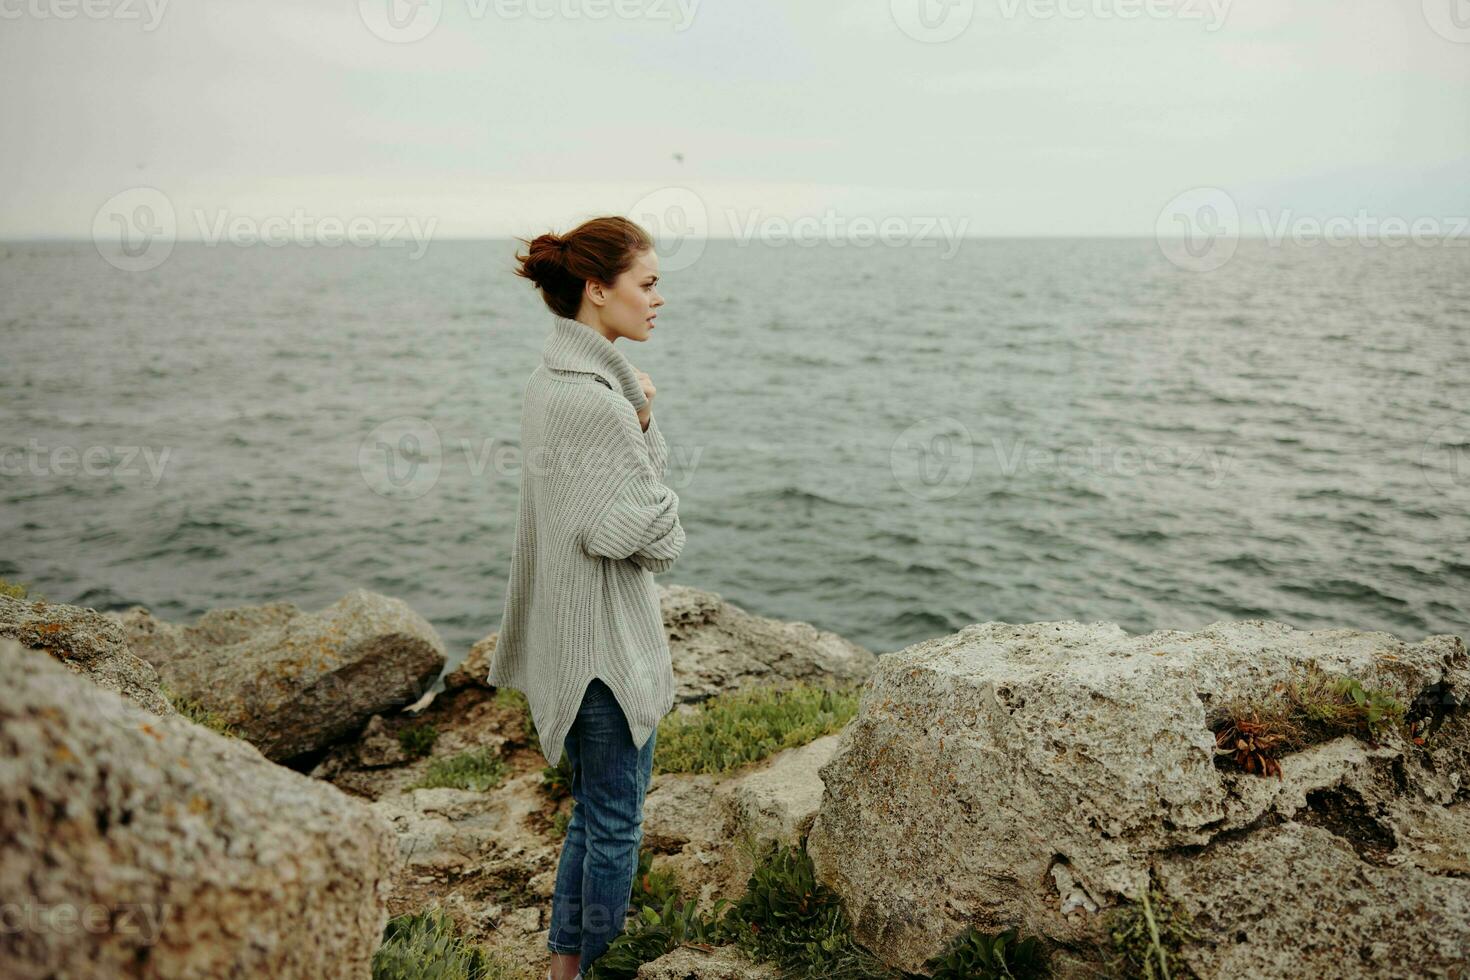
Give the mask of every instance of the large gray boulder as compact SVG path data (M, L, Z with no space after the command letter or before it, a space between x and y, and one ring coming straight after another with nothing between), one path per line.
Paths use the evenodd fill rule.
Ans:
M1348 630L1298 631L1284 624L1255 620L1134 636L1108 623L978 624L882 657L833 759L820 769L825 792L807 844L819 877L844 896L859 940L892 965L915 971L969 925L994 933L1011 926L1045 937L1083 973L1105 935L1104 914L1125 901L1138 900L1151 881L1195 919L1202 938L1183 954L1200 977L1444 975L1470 951L1470 860L1465 809L1470 791L1470 712L1454 710L1470 695L1470 659L1460 638L1436 635L1410 645L1385 633ZM1443 723L1421 748L1392 729L1375 744L1344 734L1283 756L1279 780L1216 764L1211 708L1245 699L1265 699L1308 665L1390 691Z
M690 703L751 686L767 686L806 682L826 687L850 686L864 682L879 659L870 651L838 635L799 621L787 621L754 615L723 599L719 594L689 587L659 586L662 617L669 642L678 703Z
M366 977L387 919L386 892L398 858L392 830L366 807L331 786L273 764L248 743L220 736L177 715L158 717L8 640L0 644L0 823L0 890L10 910L0 934L0 977L266 977L279 978ZM89 687L108 705L111 720L100 720L90 709Z
M94 609L37 600L26 600L0 595L0 637L10 637L26 647L46 653L99 688L122 695L141 707L160 715L174 714L175 710L161 688L159 676L153 666L136 656L126 644L123 632L114 620Z
M325 747L363 729L373 715L389 713L417 700L434 682L445 662L445 646L432 626L400 600L356 589L326 609L308 614L289 602L212 610L188 627L159 621L141 606L110 615L121 624L128 644L137 654L154 665L169 688L212 710L272 760L283 760Z

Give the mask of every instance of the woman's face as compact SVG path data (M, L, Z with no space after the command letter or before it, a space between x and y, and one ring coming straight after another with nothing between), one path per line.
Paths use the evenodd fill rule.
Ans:
M658 256L653 249L635 253L632 265L618 277L610 288L598 285L604 302L599 306L593 306L603 328L602 332L612 340L622 336L640 342L648 339L652 330L655 310L665 302L655 286L658 279Z

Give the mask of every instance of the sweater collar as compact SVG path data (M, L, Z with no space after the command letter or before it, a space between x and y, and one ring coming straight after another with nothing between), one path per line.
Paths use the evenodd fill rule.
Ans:
M547 338L542 355L544 363L550 368L565 371L595 374L605 379L613 391L620 391L638 409L642 408L646 400L641 383L633 366L613 344L594 328L579 321L553 314L553 328Z

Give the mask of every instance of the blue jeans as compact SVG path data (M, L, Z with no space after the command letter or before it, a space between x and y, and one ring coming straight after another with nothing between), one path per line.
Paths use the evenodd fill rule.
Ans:
M579 954L583 974L623 930L643 837L642 810L651 775L656 733L651 734L641 751L633 744L627 720L610 687L595 677L588 685L577 716L563 742L571 768L572 813L561 850L553 897L547 947L554 953Z

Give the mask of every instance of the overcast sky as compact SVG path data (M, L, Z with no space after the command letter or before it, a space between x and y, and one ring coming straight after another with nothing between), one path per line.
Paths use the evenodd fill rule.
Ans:
M0 238L88 237L106 201L137 186L159 189L178 213L178 237L193 238L198 214L432 217L438 238L532 234L598 213L628 213L647 200L703 208L713 236L752 218L944 218L973 235L1153 235L1162 208L1191 187L1222 187L1250 219L1256 212L1449 218L1470 213L1470 2L1461 0L1064 0L933 0L925 21L913 0L616 0L601 0L608 16L594 18L595 0L380 0L150 0L67 0L0 0L0 82L4 82Z

